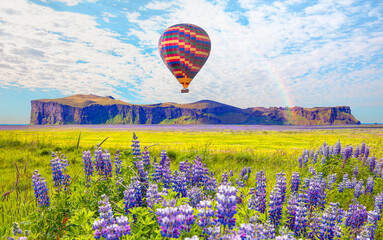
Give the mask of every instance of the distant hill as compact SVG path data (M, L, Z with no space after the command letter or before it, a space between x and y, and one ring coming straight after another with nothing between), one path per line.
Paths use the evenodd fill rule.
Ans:
M85 95L80 94L67 97L54 99L43 99L31 101L31 115L30 124L34 125L91 124L242 124L251 125L255 124L264 125L330 125L361 124L352 114L349 106L307 108L297 107L290 108L274 107L269 108L257 107L243 109L209 100L204 100L188 104L166 103L143 105L132 104L117 100L110 96L106 97L102 97L94 95Z

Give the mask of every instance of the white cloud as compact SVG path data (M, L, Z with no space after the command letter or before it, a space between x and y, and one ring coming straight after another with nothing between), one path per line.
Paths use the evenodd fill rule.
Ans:
M144 47L156 45L159 36L158 31L179 22L189 22L203 27L210 35L212 42L212 51L207 63L193 82L191 88L195 99L208 98L245 107L250 106L281 105L285 104L279 85L276 81L283 82L295 104L300 105L318 105L323 102L330 105L339 102L346 104L356 103L347 92L351 92L363 83L369 83L369 78L363 78L356 82L349 82L350 75L357 70L351 69L347 70L347 64L351 64L365 61L383 50L381 41L382 32L376 31L373 37L365 35L369 30L350 27L350 22L356 20L348 13L363 15L372 8L350 7L352 1L332 2L334 1L321 1L306 9L306 12L293 12L288 10L291 5L301 3L301 1L276 2L270 5L253 1L246 2L242 0L242 7L247 8L245 14L250 22L246 27L237 22L238 17L225 12L225 5L216 5L202 0L192 1L177 1L178 7L165 16L154 16L145 19L136 13L135 17L133 22L138 24L142 30L130 32L140 39ZM361 71L365 73L371 70L369 65L365 65ZM162 87L148 79L146 82L156 86L156 89ZM141 88L151 96L156 96L156 93ZM375 68L375 74L382 76L382 70ZM275 74L281 76L279 80L275 80ZM371 83L378 89L383 90L375 83ZM343 94L338 94L338 91L347 91ZM333 66L338 67L331 71ZM256 94L248 94L249 91ZM346 26L348 30L343 31ZM329 99L324 101L323 97Z
M321 0L299 11L294 11L294 7L306 1L300 0L291 0L269 4L262 1L239 0L244 12L227 12L227 1L210 2L203 0L153 1L133 12L125 8L126 20L136 27L126 27L126 37L136 37L139 41L135 46L118 40L124 37L108 29L101 29L94 17L75 13L55 11L49 8L17 0L12 5L0 7L0 37L0 84L4 86L16 85L31 88L55 88L66 94L79 93L90 93L102 95L112 95L122 98L126 95L121 87L134 92L141 102L188 102L204 99L211 99L240 107L261 106L286 106L280 84L283 84L294 104L303 106L368 104L374 101L383 104L382 87L383 70L381 57L383 37L381 10L382 4L373 9L368 3L358 6L351 0L337 1ZM179 94L181 87L161 61L157 48L160 33L170 26L182 22L195 24L207 30L212 42L212 51L207 63L191 84L189 94ZM147 16L147 10L166 10L163 14ZM248 19L248 24L244 25L237 21L241 17ZM104 17L109 20L113 13L104 13ZM370 16L369 20L360 21L363 16ZM80 60L87 63L75 64Z
M77 5L81 3L90 3L99 1L97 0L50 0L48 1L55 2L60 2L66 4L68 6L73 6Z
M118 34L99 28L94 18L88 15L66 12L56 12L50 8L23 1L13 1L10 5L0 7L1 16L0 29L0 42L3 52L0 57L0 65L7 68L0 68L0 83L4 86L15 84L20 87L57 89L65 94L80 93L91 93L103 95L118 95L117 86L137 86L136 78L145 76L142 66L146 60L145 56L141 54L139 48L130 44L123 43L117 39ZM75 64L80 60L86 62L85 64ZM14 11L10 15L10 10Z

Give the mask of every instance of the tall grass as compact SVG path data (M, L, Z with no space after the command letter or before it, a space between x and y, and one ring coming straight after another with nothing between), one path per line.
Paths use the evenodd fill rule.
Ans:
M149 131L143 130L135 131L139 138L142 146L158 144L150 148L150 155L159 157L161 150L166 150L172 162L172 169L177 168L179 162L188 159L192 160L197 155L201 156L205 164L214 171L218 181L223 171L233 170L238 172L245 166L250 166L255 171L264 170L268 181L267 186L269 193L274 183L276 172L285 171L287 179L290 179L292 172L297 170L297 156L305 149L317 148L325 141L331 145L340 139L343 145L352 144L359 144L364 140L378 157L383 155L382 139L383 135L383 130L377 129L343 129L341 130L271 131ZM31 179L33 170L38 169L47 180L48 186L52 191L52 176L50 162L52 153L57 151L65 154L70 163L69 174L75 179L83 176L82 151L94 149L97 144L101 144L113 154L118 150L122 151L122 159L126 165L131 160L130 149L132 130L93 129L89 128L78 129L64 128L52 128L44 129L36 128L36 129L0 131L0 226L10 225L15 221L20 221L35 210L36 204Z

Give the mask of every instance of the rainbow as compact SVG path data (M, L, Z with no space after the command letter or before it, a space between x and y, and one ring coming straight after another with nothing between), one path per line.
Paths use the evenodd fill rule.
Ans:
M263 56L258 49L255 49L257 54L265 66L269 74L278 87L279 88L282 99L285 105L284 107L288 107L291 108L295 106L294 101L290 94L281 77L279 74L278 70L272 65L270 61ZM297 118L296 114L291 113L290 116L289 123L295 123L297 122Z

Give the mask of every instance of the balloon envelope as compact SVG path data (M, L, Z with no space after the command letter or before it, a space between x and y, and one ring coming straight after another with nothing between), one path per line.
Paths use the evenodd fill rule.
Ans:
M162 59L168 68L184 88L187 88L192 80L200 70L205 63L209 56L211 48L211 43L208 34L201 28L192 24L177 24L166 29L159 39L159 52Z

